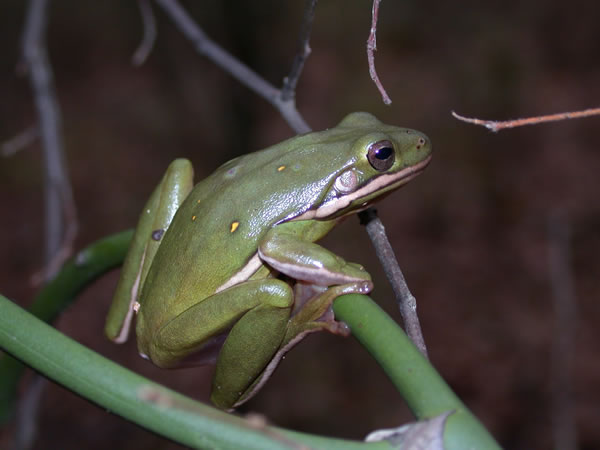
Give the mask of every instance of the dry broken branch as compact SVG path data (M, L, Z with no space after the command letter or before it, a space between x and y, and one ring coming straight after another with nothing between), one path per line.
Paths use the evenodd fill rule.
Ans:
M455 118L464 122L483 126L491 131L496 132L508 128L513 128L528 125L534 125L543 123L588 117L598 115L600 115L600 108L592 108L580 111L569 112L525 118L503 121L484 120L476 118L468 118L458 114L453 111L451 113Z
M143 26L143 36L141 41L132 58L132 65L139 66L143 64L149 55L154 45L157 36L156 23L150 0L138 0L138 3Z
M309 41L312 28L317 0L307 0L305 10L304 16L299 39L299 49L294 59L290 73L284 80L284 84L281 90L281 97L284 102L295 97L295 92L296 86L302 72L305 62L311 52Z
M367 41L367 53L370 76L382 96L383 102L387 105L392 103L391 99L388 95L379 78L375 68L374 53L377 49L376 40L377 25L379 10L379 5L381 0L374 0L372 8L372 22L369 37Z

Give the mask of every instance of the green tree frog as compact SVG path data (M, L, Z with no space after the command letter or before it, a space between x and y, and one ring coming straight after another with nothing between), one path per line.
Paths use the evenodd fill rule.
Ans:
M116 342L125 342L134 314L139 353L164 368L216 363L211 394L212 403L223 409L235 408L253 396L262 386L287 351L309 333L322 330L347 336L349 331L345 325L334 320L331 306L336 297L349 293L368 294L373 287L369 273L361 266L347 261L315 243L344 218L368 207L371 203L403 185L420 173L431 160L431 148L428 138L418 131L386 125L368 113L351 113L333 128L294 137L264 150L236 158L224 164L210 176L193 186L193 170L189 161L180 158L171 164L145 206L136 229L107 319L105 334Z

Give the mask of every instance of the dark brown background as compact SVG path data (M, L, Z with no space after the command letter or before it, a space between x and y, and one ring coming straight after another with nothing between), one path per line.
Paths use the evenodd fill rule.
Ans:
M600 362L600 231L600 117L493 133L452 119L450 111L487 118L502 119L600 106L600 9L597 2L582 1L382 2L376 65L394 104L384 107L368 75L364 48L370 24L370 2L335 1L319 3L311 42L313 50L297 90L299 109L315 129L332 126L349 111L368 110L387 122L424 130L434 142L435 160L422 176L378 207L418 305L432 361L455 390L507 449L551 448L552 444L550 364L554 320L548 264L547 219L554 213L563 214L572 229L572 267L579 313L575 351L574 395L581 450L600 447ZM293 134L272 107L196 53L161 11L157 11L159 41L145 65L135 69L129 62L143 32L135 1L64 1L51 3L49 50L63 113L66 149L80 220L79 249L103 236L133 226L143 202L171 159L180 155L192 159L200 178L231 157L267 146ZM374 428L395 426L411 418L399 395L365 351L353 340L323 335L311 337L288 356L270 383L244 410L264 413L273 423L298 430L359 439ZM202 27L219 43L276 85L291 67L304 1L215 1L185 2ZM28 280L42 263L42 184L39 144L0 162L1 292L25 306L35 293ZM44 397L37 448L180 448L92 405L53 384ZM63 332L108 357L196 398L207 399L211 368L162 372L137 357L134 343L119 347L104 341L102 327L118 273L114 273L94 284L56 324ZM4 1L0 14L0 140L9 139L36 121L28 81L15 73L26 2ZM377 283L373 297L397 318L391 295L365 234L355 219L350 219L324 242L329 248L368 267ZM8 445L8 432L4 431L0 446Z

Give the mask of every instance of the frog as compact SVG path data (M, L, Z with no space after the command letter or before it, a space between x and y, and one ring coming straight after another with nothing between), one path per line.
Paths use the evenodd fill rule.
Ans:
M253 397L264 385L287 351L312 332L323 331L345 336L351 332L344 323L335 319L331 305L337 297L347 294L369 294L373 288L372 278L362 265L348 261L316 243L345 218L363 210L420 174L431 161L431 144L426 135L416 130L385 124L368 112L353 112L330 129L295 136L268 148L232 159L195 185L192 165L188 159L177 159L171 163L144 207L129 248L106 321L105 334L116 343L126 342L134 317L139 354L161 368L171 368L215 364L210 399L219 408L232 411Z

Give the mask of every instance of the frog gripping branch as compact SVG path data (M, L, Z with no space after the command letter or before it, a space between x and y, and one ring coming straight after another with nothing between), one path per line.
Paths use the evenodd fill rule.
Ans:
M239 157L225 164L194 187L192 165L186 160L174 160L144 208L128 253L106 325L106 335L116 342L125 342L134 314L136 318L136 335L140 354L162 368L217 363L210 400L220 408L231 409L246 401L260 389L285 352L310 332L324 330L343 335L348 334L347 328L334 320L330 305L340 295L351 293L367 294L373 287L370 275L358 264L348 262L315 243L335 227L343 218L366 208L384 194L400 187L424 170L431 158L431 148L428 138L420 132L384 124L368 113L351 113L332 129L297 136L261 151Z

